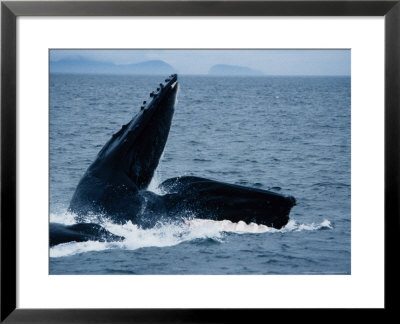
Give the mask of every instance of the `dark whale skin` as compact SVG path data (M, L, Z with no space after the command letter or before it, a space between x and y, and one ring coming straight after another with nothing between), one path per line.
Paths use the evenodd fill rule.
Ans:
M169 214L179 213L183 210L189 211L194 214L198 218L218 220L229 220L233 222L243 221L246 223L255 223L265 225L279 229L288 223L290 210L296 203L295 198L291 196L285 196L270 191L230 184L198 177L187 176L169 179L160 185L161 189L170 193L165 196L166 208Z
M92 240L95 241L110 242L123 241L125 237L118 236L111 233L99 224L91 223L82 223L71 225L67 225L56 223L50 223L50 231L49 243L50 247L60 244L69 242L73 241L76 242L83 242Z

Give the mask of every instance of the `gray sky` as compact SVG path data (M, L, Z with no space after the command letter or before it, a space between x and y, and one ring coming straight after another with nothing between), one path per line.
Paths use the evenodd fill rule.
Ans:
M227 64L248 67L262 72L267 75L350 75L351 54L350 50L50 50L50 60L55 61L69 57L82 57L99 61L105 61L120 64L138 63L149 60L162 60L171 65L181 74L206 74L212 65L219 64Z

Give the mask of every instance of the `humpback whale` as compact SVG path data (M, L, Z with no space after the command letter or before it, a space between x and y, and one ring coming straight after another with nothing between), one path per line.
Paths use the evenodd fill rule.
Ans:
M75 213L78 224L70 226L59 224L50 224L51 245L73 241L86 241L97 237L106 241L119 241L123 238L112 234L98 224L88 223L91 215L104 215L113 222L123 224L129 221L143 228L151 228L161 221L178 221L187 216L206 219L252 222L265 225L279 229L286 225L289 219L290 210L296 203L294 198L269 191L220 182L198 177L179 177L166 180L159 186L163 193L162 195L147 190L164 149L169 133L174 112L178 88L177 74L167 77L164 83L160 83L156 91L150 92L150 99L144 102L139 111L132 119L110 138L98 154L94 162L90 165L78 184L69 205L69 211Z

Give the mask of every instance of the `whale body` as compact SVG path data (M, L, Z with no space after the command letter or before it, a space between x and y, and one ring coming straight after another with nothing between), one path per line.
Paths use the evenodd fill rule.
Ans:
M206 219L252 222L265 225L279 229L286 225L289 219L290 210L296 203L294 198L269 191L241 186L198 177L178 177L166 180L160 186L163 196L147 190L164 149L169 133L174 112L178 88L177 75L173 74L162 83L150 95L150 100L144 101L139 112L125 125L113 135L100 151L79 182L69 205L69 211L76 215L76 222L87 225L75 226L67 226L50 224L50 231L52 242L57 244L77 240L83 241L99 237L108 241L119 241L123 239L108 232L99 225L91 226L88 222L90 215L104 215L113 222L123 224L130 221L142 228L150 228L163 221L180 221L184 217L190 217Z

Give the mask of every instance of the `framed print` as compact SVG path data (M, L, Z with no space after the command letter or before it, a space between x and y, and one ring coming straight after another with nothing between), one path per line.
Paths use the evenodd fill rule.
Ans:
M399 24L400 4L396 1L254 1L222 1L30 2L6 1L2 3L2 79L1 318L7 322L34 321L68 322L195 321L231 322L239 313L248 317L256 310L264 316L269 309L320 308L360 308L393 309L390 293L397 282L391 256L398 241L398 194Z

